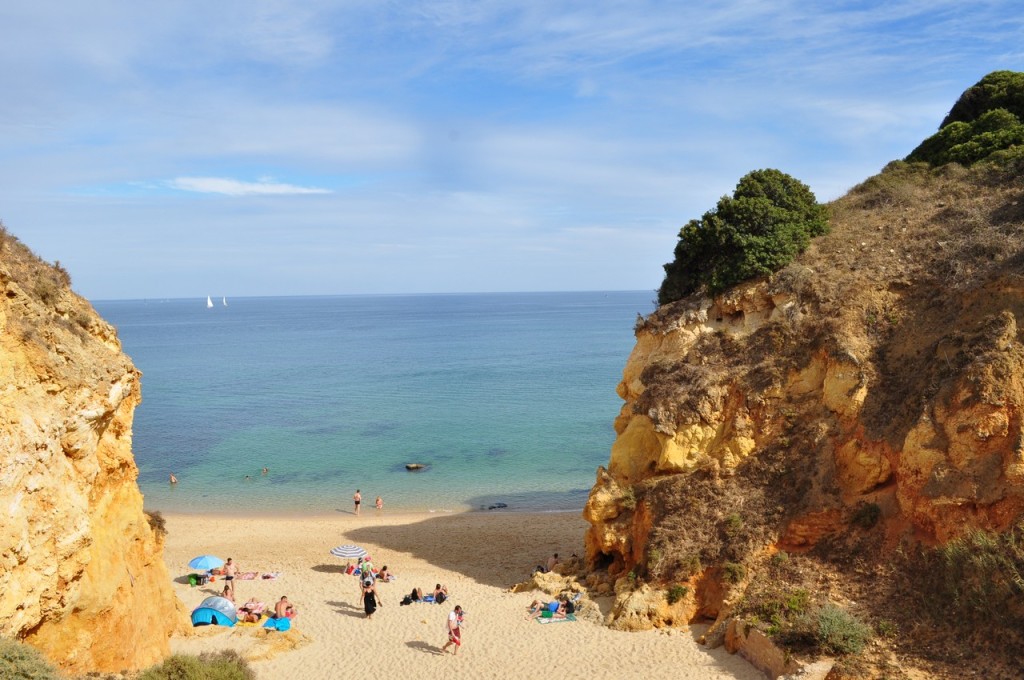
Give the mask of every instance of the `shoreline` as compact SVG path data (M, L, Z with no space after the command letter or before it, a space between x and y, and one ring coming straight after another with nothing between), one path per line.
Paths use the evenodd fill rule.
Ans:
M263 512L255 512L247 509L230 512L220 510L190 512L178 510L143 509L148 513L158 512L165 518L177 517L185 518L230 519L251 519L249 518L292 520L335 520L347 518L353 520L385 520L406 521L439 517L451 517L464 515L483 516L492 516L513 515L519 517L526 515L548 516L553 515L577 515L581 517L584 509L554 509L548 510L504 508L489 510L474 509L446 510L383 510L380 515L372 506L369 511L356 516L352 510L343 510L307 512L300 510L291 511L274 509Z
M554 553L583 555L583 536L588 525L578 512L531 512L386 513L379 516L338 513L303 517L283 516L265 517L167 513L164 558L172 576L174 591L189 611L223 587L223 580L193 588L187 582L187 561L201 553L233 558L241 571L282 572L276 580L234 580L238 603L254 597L270 605L285 594L299 609L291 632L266 634L261 628L202 627L171 640L172 652L189 653L234 649L248 658L257 678L299 677L314 680L339 677L339 663L345 667L345 676L366 673L381 677L438 679L458 672L470 677L533 677L541 670L570 677L616 678L623 677L760 680L763 676L741 658L699 646L687 629L624 633L582 619L557 625L541 625L523 618L532 599L549 597L540 592L510 593L509 586L528 580L534 566ZM351 542L367 549L378 567L386 564L398 579L378 587L383 604L370 620L364 616L356 579L342 572L349 561L330 556L330 548ZM440 654L448 612L457 603L467 612L464 647L457 656ZM437 582L447 586L452 597L445 605L419 604L400 606L398 601L415 586L429 592ZM602 612L610 608L610 598L603 598Z

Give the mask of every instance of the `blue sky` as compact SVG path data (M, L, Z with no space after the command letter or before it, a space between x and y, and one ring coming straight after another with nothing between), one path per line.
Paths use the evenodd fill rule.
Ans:
M78 292L93 299L266 295L572 290L656 290L682 224L705 213L751 169L775 167L809 184L821 201L836 198L932 133L961 92L992 70L1024 68L1024 13L1017 2L942 0L800 2L747 0L644 2L589 1L281 2L275 0L77 3L17 0L0 4L0 220L42 258L65 265Z

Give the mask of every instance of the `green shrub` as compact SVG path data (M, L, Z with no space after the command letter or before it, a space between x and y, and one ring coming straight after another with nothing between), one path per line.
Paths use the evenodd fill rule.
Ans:
M746 569L743 564L734 562L725 562L723 565L723 573L726 580L731 583L735 584L741 582L746 575Z
M676 584L670 587L667 592L667 600L670 605L675 603L685 598L689 591L688 587Z
M966 619L990 619L1001 620L1014 615L1015 609L1006 604L1018 602L1024 593L1024 525L1020 525L1002 535L977 529L940 547L921 555L920 563L921 573L924 580L922 591L929 602L929 607L937 616L946 617L953 615Z
M724 527L724 531L728 538L732 538L737 536L743 527L743 520L741 516L735 512L725 517Z
M826 652L836 654L855 654L861 652L871 635L871 628L849 612L830 604L821 608L817 615L817 638L820 645Z
M843 609L829 603L819 609L796 617L791 626L780 632L782 641L792 648L802 648L814 653L823 653L833 655L857 654L862 651L872 634L871 628L856 617Z
M139 676L139 680L253 680L255 675L246 662L238 653L232 650L223 650L216 653L204 653L197 657L186 655L173 655L158 665L148 669Z
M689 554L682 557L679 562L679 567L683 576L688 577L700 574L704 569L703 565L698 554Z
M942 123L938 132L925 140L907 156L907 161L924 161L935 167L953 162L967 166L991 158L1002 165L1006 162L1005 151L1019 148L1024 142L1024 72L998 71L989 74L963 93Z
M26 644L5 638L0 638L0 678L14 680L58 680L60 676L38 651Z
M826 210L805 184L778 170L765 169L750 172L739 181L732 197L722 197L714 210L706 212L700 220L690 220L680 231L674 261L664 266L666 274L658 294L658 304L666 304L682 298L702 288L712 295L748 279L779 271L808 246L811 237L826 233L828 229Z

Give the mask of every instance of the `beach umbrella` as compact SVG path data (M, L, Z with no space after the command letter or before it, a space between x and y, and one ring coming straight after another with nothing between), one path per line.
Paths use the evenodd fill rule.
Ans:
M221 567L225 562L221 559L212 555L202 555L192 559L188 564L191 569L208 570Z
M356 545L346 544L331 549L330 553L335 556L343 558L353 559L365 556L368 552L366 550Z

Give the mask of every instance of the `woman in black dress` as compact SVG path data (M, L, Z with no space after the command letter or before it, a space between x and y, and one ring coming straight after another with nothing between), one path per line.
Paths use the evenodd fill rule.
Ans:
M371 618L373 614L376 610L377 606L382 604L375 586L375 581L371 578L365 578L362 584L362 590L364 609L367 619Z

